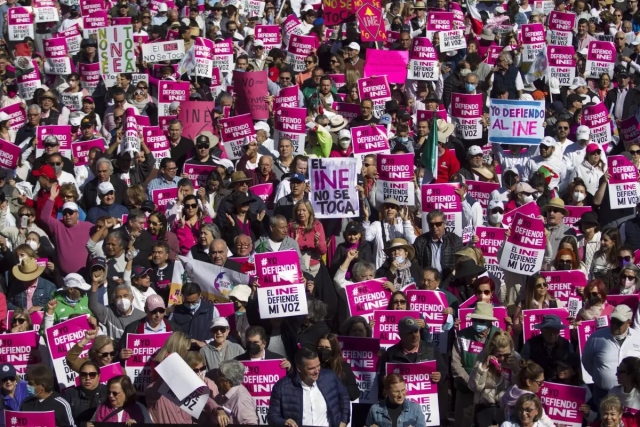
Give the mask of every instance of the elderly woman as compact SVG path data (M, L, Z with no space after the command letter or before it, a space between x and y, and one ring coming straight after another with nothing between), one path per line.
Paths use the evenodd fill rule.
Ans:
M542 406L537 396L531 393L526 393L517 400L514 411L515 415L514 421L505 421L500 427L542 427L550 424L545 424L540 421L544 413ZM555 424L551 423L552 427Z
M383 381L384 399L374 404L370 409L365 423L366 427L395 425L400 426L410 424L416 427L425 427L425 417L419 404L407 399L406 398L407 391L404 379L400 374L392 374L385 377Z
M209 251L210 246L213 241L222 237L219 229L215 224L207 223L200 227L198 242L190 250L187 257L206 262L210 262Z
M360 261L354 264L351 273L351 280L346 279L347 268L358 255L358 250L349 250L344 261L338 269L333 278L338 292L343 292L345 286L349 284L362 282L367 280L371 280L375 278L375 264L365 261Z
M206 363L207 370L212 370L218 368L221 362L233 359L246 351L237 343L231 342L227 339L230 332L230 325L225 317L218 317L213 320L210 329L211 335L213 339L206 345L200 349L200 354L203 356Z
M583 302L583 306L578 313L576 317L576 321L591 320L601 316L610 316L614 309L612 305L608 304L606 300L608 293L605 283L600 280L591 280L582 291ZM577 288L577 292L580 293L580 288Z
M215 378L215 382L219 390L219 394L216 398L217 403L224 406L228 411L231 419L230 424L247 424L254 425L258 424L258 418L254 399L242 384L244 378L245 368L241 361L233 360L228 360L221 363L216 372Z
M505 416L504 412L499 405L500 400L518 374L520 367L520 356L514 349L513 341L507 332L499 331L494 334L486 347L478 357L469 379L469 387L474 393L474 423L476 427L487 427L502 423Z
M105 335L101 335L97 336L97 324L94 323L95 329L85 331L84 337L69 350L66 356L67 365L75 372L80 372L81 368L86 361L93 361L100 367L105 366L114 362L116 353L114 343L112 339ZM93 343L86 358L80 356L86 346L93 341Z
M94 422L100 422L121 423L130 426L134 424L150 424L152 421L145 406L137 401L137 392L129 377L124 375L111 378L107 383L108 393L108 399L98 407L91 421ZM87 423L87 425L93 427L93 423Z
M315 276L318 272L322 261L321 257L327 253L327 248L324 230L322 225L315 217L311 203L305 199L297 202L293 209L293 219L288 225L288 236L294 239L298 244L302 255L303 269Z
M327 316L327 305L321 301L314 299L309 299L307 303L308 314L304 320L301 331L298 337L300 347L305 347L314 351L316 350L318 341L321 337L330 332L329 328L325 320Z
M345 320L340 327L339 331L341 336L355 337L370 338L372 337L372 329L369 323L364 317L360 316L352 316Z
M633 417L623 416L623 412L624 408L620 399L618 396L610 394L601 400L600 405L600 417L602 418L589 425L595 427L632 427L636 426L635 418Z
M628 263L621 268L618 286L611 289L610 294L628 295L637 294L640 292L640 270L634 263Z
M388 290L392 292L405 289L409 285L415 285L422 280L422 270L416 261L411 262L415 257L415 249L403 238L394 238L385 250L387 255L387 259L381 267L376 271L376 277L383 277L387 279L384 286Z

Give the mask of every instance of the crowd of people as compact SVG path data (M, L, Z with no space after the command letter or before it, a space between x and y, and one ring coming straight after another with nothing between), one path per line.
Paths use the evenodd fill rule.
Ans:
M640 267L640 205L636 187L631 205L613 206L607 157L624 156L638 177L640 157L640 13L637 0L467 1L442 0L407 2L367 0L364 5L379 10L385 41L372 42L354 3L313 0L40 1L7 0L0 8L0 331L10 337L35 330L42 354L20 367L0 348L1 425L15 426L3 413L53 412L56 426L95 426L101 423L140 424L265 424L293 427L562 426L541 390L554 384L585 391L573 414L584 426L633 427L640 424ZM435 328L424 316L396 318L397 340L386 349L378 347L374 387L355 374L355 366L343 356L341 337L374 339L374 309L366 317L353 315L347 290L358 284L381 283L387 310L412 310L411 290L431 291L444 301L443 322ZM172 333L148 363L151 370L176 353L202 381L206 402L196 417L167 393L166 381L157 375L141 390L127 373L101 379L105 365L124 364L137 353L127 339L128 334ZM513 234L504 215L533 205L546 229L539 271L516 272L485 259L477 227L492 227ZM255 254L296 250L306 295L306 315L261 318ZM390 97L383 104L362 95L358 82L370 77L366 61L376 50L413 52L425 37L438 58L434 78L390 83ZM348 186L357 189L357 216L317 219L309 170L314 158L354 158L358 160L355 179ZM492 100L540 101L544 107L544 137L535 144L502 144L490 141ZM242 101L234 87L234 74L267 71L266 120L253 120L254 132L244 140L237 159L222 139L222 119L235 116ZM83 68L109 58L95 31L87 31L89 11L107 12L107 25L132 25L136 68L89 83ZM379 154L414 154L405 202L384 195L377 154L355 155L352 127L384 126L386 146ZM555 12L573 17L575 25L561 38L549 31L543 49L554 41L572 49L575 62L570 81L560 81L526 54L521 35L528 24L542 24L547 31ZM64 365L79 378L74 386L62 387L58 370L47 356L47 329L79 316L87 316L89 327L68 349ZM220 71L220 82L184 69L184 60L203 40L233 44L233 65ZM245 361L277 360L286 374L272 385L268 410L262 418L245 382ZM193 123L176 100L164 110L158 93L161 82L189 82L189 101L210 105L209 129L193 135L185 131ZM412 396L414 378L386 370L387 363L414 364L435 361L426 383L436 387L438 422ZM306 109L306 136L296 141L275 131L280 91L295 87L294 105ZM423 207L423 186L451 183L459 199L462 228L450 227L450 213ZM451 108L455 94L482 95L481 134L467 139ZM212 282L196 281L185 266L212 265L248 278L212 299ZM75 29L83 36L77 47L66 38L73 73L57 74L47 42ZM439 30L431 30L430 16L452 11L466 47L450 50ZM182 39L185 53L170 61L151 63L143 60L142 45ZM605 42L615 50L614 70L593 76L587 68L591 43ZM134 115L161 131L169 145L162 155L143 141L142 128L132 138L126 123ZM604 104L612 136L603 141L583 119L584 108ZM547 272L578 272L585 281L569 289L576 308L553 288ZM288 45L292 34L314 36L317 44L300 65ZM267 47L256 31L257 26L280 25L282 45ZM56 18L22 25L16 8L25 8L31 20L41 9L55 9ZM471 182L496 184L484 202L473 197ZM527 310L565 309L539 317L528 331ZM193 181L188 166L210 166L209 173ZM597 325L585 342L579 335L585 321ZM572 207L586 208L575 223L566 222ZM177 196L159 203L157 191L175 189ZM71 143L92 142L82 159ZM224 316L218 303L233 302L233 314ZM345 103L359 111L353 118L340 111ZM252 188L272 184L266 196ZM50 126L67 134L45 135ZM635 119L635 135L623 124ZM609 296L629 296L623 303ZM367 391L377 394L366 404ZM506 245L497 248L499 262Z

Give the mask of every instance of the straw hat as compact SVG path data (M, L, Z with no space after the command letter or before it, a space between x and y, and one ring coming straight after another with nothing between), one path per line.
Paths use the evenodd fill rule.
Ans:
M408 243L405 239L399 238L394 238L384 250L387 255L390 255L393 250L399 248L405 249L408 253L408 259L411 260L415 257L415 249L410 245Z
M238 183L238 182L251 181L251 178L248 178L243 171L236 171L231 174L231 184Z
M31 257L25 257L20 264L13 266L12 272L15 278L21 281L27 282L32 281L40 277L43 272L45 268L44 266L38 266L36 261L37 260Z
M546 211L553 208L561 210L564 216L567 216L569 213L567 209L565 208L565 204L563 200L559 197L555 197L550 200L548 204L544 206L541 210L546 213Z
M470 319L483 320L493 321L497 321L498 319L494 317L494 310L492 304L484 302L477 302L473 313L468 316Z

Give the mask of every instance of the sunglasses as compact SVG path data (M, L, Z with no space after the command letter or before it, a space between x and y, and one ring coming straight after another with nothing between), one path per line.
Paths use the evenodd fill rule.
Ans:
M220 327L216 327L211 329L211 331L215 334L219 333L224 333L227 329L228 328Z
M548 286L549 285L545 282L543 283L537 283L535 286L536 290L537 289L547 288Z
M69 209L65 209L67 210L63 210L62 213L63 216L71 216L77 212Z
M596 150L594 151L593 151L589 154L593 155L596 154L594 155L599 155L601 154L601 150Z
M166 310L161 308L159 308L154 310L150 313L153 314L164 314Z
M108 393L109 395L114 397L118 396L121 392L117 391L113 391Z
M13 318L11 322L12 324L16 324L16 323L21 325L25 323L26 321L26 319L24 318Z
M623 278L629 280L634 280L634 281L636 280L636 276L622 275L620 276Z
M47 147L55 147L59 145L56 143L45 143L44 146Z
M393 304L407 304L407 300L403 299L401 300L392 300Z
M195 147L197 147L197 149L208 149L209 147L209 145L207 144L199 144Z
M291 77L280 77L281 80L287 81L291 80Z
M627 262L631 261L631 256L618 256L618 261L627 261Z
M16 377L6 377L1 380L0 381L1 382L3 383L8 382L14 382L16 381Z
M193 368L193 372L197 374L202 373L200 372L204 372L206 371L206 367L202 366L204 367L198 368Z
M112 352L99 353L98 356L102 358L104 358L109 357L107 356L113 357L117 354L116 353L115 351L110 351Z
M114 120L121 120L123 116L121 115L119 116L114 116Z
M495 208L490 211L490 213L494 214L497 213L503 214L502 213L505 211L501 208Z
M569 130L569 127L563 127L559 126L558 125L557 130Z
M184 207L188 209L194 209L198 207L198 204L196 203L192 203L194 204L184 204Z
M444 221L439 221L441 222L428 222L429 228L437 228L441 227L444 223Z
M640 155L640 150L631 150L628 152L632 155Z
M548 210L547 213L562 213L562 211L558 209L554 208L552 208Z
M92 372L80 372L79 377L85 379L87 378L94 379L98 376L98 372L94 372L96 371Z
M478 290L477 292L476 290L476 295L483 295L487 296L491 295L491 291L489 290Z

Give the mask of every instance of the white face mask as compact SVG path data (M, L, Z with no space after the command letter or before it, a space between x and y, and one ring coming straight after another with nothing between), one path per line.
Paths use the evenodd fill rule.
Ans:
M586 196L584 193L578 192L573 192L573 198L576 202L580 202L584 200Z
M489 219L492 224L499 224L501 223L503 218L503 214L499 213L489 214Z
M405 257L401 256L397 256L396 258L395 256L395 261L399 264L403 264L405 260Z
M27 239L26 244L30 246L32 250L37 251L38 247L38 243L33 240L28 240Z
M125 313L128 312L131 307L131 301L128 299L124 298L119 300L115 303L118 309L121 313Z
M533 195L527 195L523 196L523 201L524 203L528 203L534 201L534 199Z
M339 140L339 144L341 148L346 149L351 143L351 141L346 139L342 140Z

